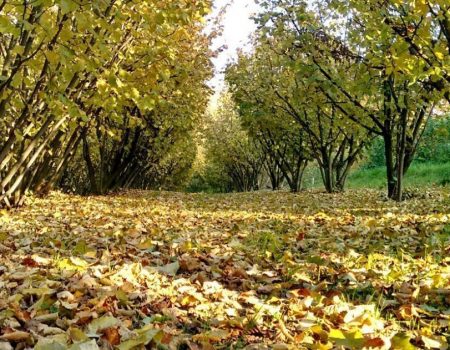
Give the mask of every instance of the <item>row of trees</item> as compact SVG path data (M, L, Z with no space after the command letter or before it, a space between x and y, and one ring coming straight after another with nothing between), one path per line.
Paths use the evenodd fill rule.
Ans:
M226 77L244 129L274 162L293 190L298 190L298 177L308 160L314 159L319 166L325 187L330 192L342 190L351 167L374 138L380 137L383 141L388 193L390 198L401 200L403 196L403 178L413 160L426 125L430 119L437 118L445 112L450 101L450 7L449 1L405 0L378 1L335 0L304 3L298 0L268 0L260 2L265 11L257 19L259 27L256 35L254 51L250 54L241 54L237 62L228 67Z
M229 91L221 95L217 107L212 109L208 116L204 135L202 156L198 158L194 168L194 176L190 180L188 190L192 192L243 192L270 188L274 190L287 189L296 192L308 186L315 186L315 179L320 176L320 170L310 153L308 144L304 143L301 149L297 141L302 139L302 131L294 121L284 131L285 137L279 140L275 137L274 128L279 128L281 124L265 125L266 135L261 135L257 128L246 128ZM450 163L450 114L443 117L432 119L428 122L425 128L413 162L431 165ZM357 167L361 171L374 168L385 167L385 151L383 138L378 136L374 138L360 154ZM298 172L289 173L291 169L298 169ZM287 164L287 168L282 169L283 163ZM438 184L446 184L445 175L443 182ZM297 168L290 165L297 164ZM310 158L304 159L309 154Z
M101 193L120 187L146 187L167 182L168 176L183 177L182 173L194 158L192 134L204 111L208 98L208 90L205 84L211 74L209 39L204 33L204 18L212 6L209 0L176 1L60 0L1 0L0 8L0 203L9 206L21 204L27 191L46 192L56 184L82 192Z

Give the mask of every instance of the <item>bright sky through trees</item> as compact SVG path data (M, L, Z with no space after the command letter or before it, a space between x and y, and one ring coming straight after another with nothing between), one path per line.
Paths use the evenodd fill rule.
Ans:
M223 85L223 74L221 74L228 61L235 58L237 51L242 48L248 47L248 43L250 35L255 29L255 25L251 18L254 13L258 11L258 7L253 0L215 0L215 10L213 16L217 16L220 9L229 4L229 6L223 19L223 35L214 42L214 48L220 47L226 44L226 48L214 61L216 73L214 78L211 83L215 90L219 91Z

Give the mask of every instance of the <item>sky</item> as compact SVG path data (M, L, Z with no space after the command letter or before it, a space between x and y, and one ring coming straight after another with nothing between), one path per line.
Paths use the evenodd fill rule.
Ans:
M214 0L216 10L212 16L217 16L218 9L228 4L230 4L223 19L223 35L214 42L213 49L225 45L227 47L217 58L213 60L215 68L215 75L210 84L216 92L220 92L223 87L223 76L222 72L226 66L228 62L236 58L237 51L240 49L246 49L250 47L249 43L250 35L255 31L255 25L251 18L253 14L257 13L258 7L253 0Z

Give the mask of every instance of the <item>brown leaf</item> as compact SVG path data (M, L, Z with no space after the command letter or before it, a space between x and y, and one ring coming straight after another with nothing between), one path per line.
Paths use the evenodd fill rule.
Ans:
M204 342L219 342L229 337L230 333L226 330L216 329L217 330L212 330L204 333L193 336L193 339L197 341Z
M29 311L25 310L18 309L14 311L15 317L19 320L23 322L27 322L31 319L30 315L31 315Z
M24 341L30 338L31 336L31 334L27 332L21 331L14 331L3 334L0 338L2 340L12 341L15 342Z
M119 333L118 328L108 328L104 330L103 329L103 334L102 339L106 340L108 343L114 346L120 344L121 338Z
M411 320L415 317L418 317L419 315L414 304L405 304L407 305L402 305L396 312L397 317L398 317L403 320Z
M183 255L179 260L180 268L181 271L186 272L192 272L200 269L201 266L200 261L196 258L187 255Z
M29 267L38 267L41 265L32 258L30 257L25 257L22 261L22 265Z
M248 274L247 273L244 269L237 267L232 267L227 270L228 277L233 278L245 279L248 278Z
M384 340L378 337L376 338L367 339L364 344L365 347L372 348L383 347L385 344Z

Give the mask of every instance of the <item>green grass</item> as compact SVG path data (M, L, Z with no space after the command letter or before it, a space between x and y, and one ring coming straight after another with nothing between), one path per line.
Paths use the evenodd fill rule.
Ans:
M417 163L412 165L405 176L405 187L418 187L434 185L450 185L450 163L437 164L433 163ZM355 171L349 176L347 186L349 188L384 188L386 185L386 171L384 167L378 167L380 168L366 169L360 169Z
M405 187L419 187L436 185L439 186L445 185L450 187L450 163L413 163L405 177ZM347 180L346 188L367 188L384 189L386 186L386 171L385 167L376 167L378 168L365 169L361 168L352 171ZM317 167L311 167L306 171L304 183L306 188L322 188L323 186L320 173Z

